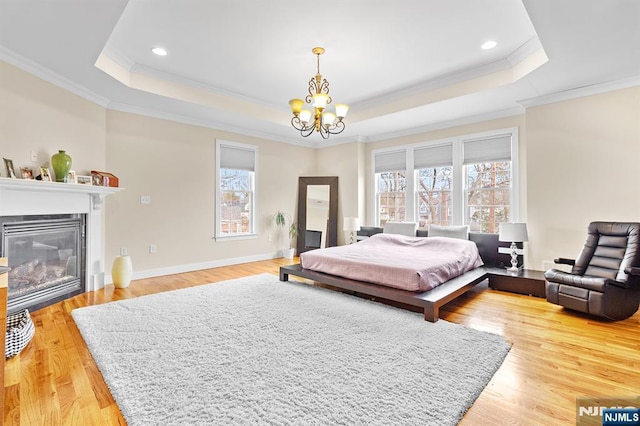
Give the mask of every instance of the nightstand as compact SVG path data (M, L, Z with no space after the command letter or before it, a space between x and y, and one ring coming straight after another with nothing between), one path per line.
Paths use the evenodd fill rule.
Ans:
M489 275L489 287L493 289L541 297L546 297L544 271L522 269L517 272L510 272L503 268L487 268Z

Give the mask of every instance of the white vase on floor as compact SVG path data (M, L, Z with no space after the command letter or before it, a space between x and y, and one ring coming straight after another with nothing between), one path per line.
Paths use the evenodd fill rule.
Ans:
M295 249L293 248L287 248L283 250L283 257L286 259L293 259L295 253Z
M124 288L128 287L131 281L132 277L132 264L130 256L119 256L115 258L112 268L112 277L113 283L116 288Z

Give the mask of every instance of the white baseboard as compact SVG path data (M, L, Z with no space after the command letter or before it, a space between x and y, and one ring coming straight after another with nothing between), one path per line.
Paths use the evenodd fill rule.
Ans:
M205 262L180 265L176 265L160 268L137 271L135 269L135 259L133 259L133 268L134 270L132 280L156 277L160 276L176 274L201 270L213 268L240 264L273 259L282 257L282 250L275 253L264 254L235 258L223 259ZM104 281L107 284L113 284L112 275L107 274Z

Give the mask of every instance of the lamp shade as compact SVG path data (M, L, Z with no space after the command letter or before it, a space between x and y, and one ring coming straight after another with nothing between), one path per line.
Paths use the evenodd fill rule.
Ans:
M299 116L300 120L304 123L309 123L310 119L311 119L312 113L310 110L304 109L300 112Z
M359 218L355 217L344 217L343 224L343 230L351 232L360 230Z
M313 107L315 108L322 109L326 108L327 102L328 104L329 97L328 95L319 93L317 93L312 96L313 102Z
M303 100L301 99L293 99L289 101L289 104L293 113L296 114L301 112L303 105Z
M524 242L528 241L528 235L527 230L526 223L500 223L499 228L499 241L508 242Z
M334 123L336 117L333 113L325 111L322 115L322 124L325 126L332 126Z
M347 112L349 108L350 107L344 104L337 104L335 108L336 110L336 116L339 118L344 118L347 114Z

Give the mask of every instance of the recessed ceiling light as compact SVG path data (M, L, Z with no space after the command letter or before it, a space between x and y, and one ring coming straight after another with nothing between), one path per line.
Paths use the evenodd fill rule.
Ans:
M495 40L488 40L481 45L481 48L484 50L492 49L492 48L496 47L497 43Z
M150 50L153 52L153 53L159 56L165 56L167 55L167 51L164 48L160 47L155 47Z

